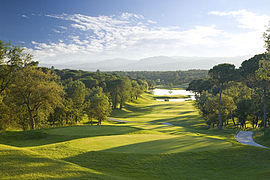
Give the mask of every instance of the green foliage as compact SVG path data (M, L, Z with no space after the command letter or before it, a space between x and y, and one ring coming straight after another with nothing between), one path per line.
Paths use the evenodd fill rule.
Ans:
M110 114L111 110L111 106L109 100L109 99L103 92L102 88L98 87L97 88L93 88L93 89L89 97L89 101L88 106L86 109L86 112L88 116L90 119L94 118L98 120L98 125L101 125L101 121L106 120L107 118ZM91 123L92 125L92 120Z
M219 129L222 129L223 124L222 117L222 109L221 105L222 97L222 91L225 85L229 82L237 79L236 73L235 66L231 64L229 64L223 63L225 64L220 64L215 66L211 69L209 71L209 75L211 79L218 88L219 86L219 97L218 102L219 100L218 108L219 106L218 111L219 111L218 116L219 119L218 124Z
M263 36L265 44L266 51L269 55L270 51L270 27L268 24L268 27L266 31L264 32Z
M54 75L49 72L45 73L33 67L26 67L21 70L17 72L13 83L10 89L10 93L12 100L19 108L23 108L27 114L24 115L28 118L28 123L32 130L48 116L50 112L52 112L55 106L61 104L62 99L61 96L63 96L64 92L61 86L60 86L55 82L53 81ZM18 112L21 113L20 109Z
M20 47L15 46L11 46L10 43L4 43L4 42L0 40L0 94L4 94L5 89L7 89L12 82L14 78L16 71L21 67L25 66L29 66L39 64L36 62L32 61L32 56L29 54L24 52L24 49Z
M69 116L73 116L74 122L76 123L80 121L83 114L83 111L85 107L85 101L87 90L83 82L76 80L78 81L72 81L69 83L66 92L67 90L67 97L66 95L67 102L70 105L69 110Z
M191 81L189 84L187 89L186 90L201 94L203 91L207 91L211 89L213 85L211 81L207 79L198 79Z
M213 68L209 70L209 75L211 79L211 80L220 85L223 85L228 82L231 81L235 80L236 76L235 66L231 64L229 64L223 63L225 64L220 64L213 67Z
M193 80L202 78L206 78L207 76L208 71L206 70L190 70L186 71L140 71L120 72L122 71L116 72L112 72L121 75L128 76L134 79L143 79L147 80L148 84L159 85L167 86L170 83L174 85L175 86L180 85L191 82Z
M138 98L144 91L144 87L140 86L136 80L132 80L131 98L133 98L138 99Z
M257 71L255 73L256 77L260 80L265 82L266 83L268 81L270 81L270 61L262 60L260 61L259 62L259 67Z

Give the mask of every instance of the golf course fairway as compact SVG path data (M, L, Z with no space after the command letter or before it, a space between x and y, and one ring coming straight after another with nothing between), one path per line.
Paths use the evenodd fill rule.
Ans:
M0 134L0 179L169 179L266 179L270 179L270 150L240 144L233 138L237 130L232 128L227 128L223 130L209 129L194 107L192 101L174 102L166 102L156 101L153 95L145 93L138 100L129 103L121 110L114 110L110 118L129 121L129 123L106 121L100 126L86 124L82 125L27 131L8 131ZM162 123L169 123L174 126L167 125Z

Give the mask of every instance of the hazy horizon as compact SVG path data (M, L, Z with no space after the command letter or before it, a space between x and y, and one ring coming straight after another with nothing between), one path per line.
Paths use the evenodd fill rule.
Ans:
M141 59L133 60L126 59L120 58L108 59L99 61L89 62L85 62L77 63L79 62L60 64L52 64L40 63L39 66L47 67L51 67L53 66L58 69L73 69L91 71L95 71L98 69L101 71L176 71L180 70L183 71L195 69L208 70L214 66L221 63L227 63L234 64L238 68L244 60L246 60L252 57L252 55L246 55L248 56L225 57L187 57L181 56L177 57L159 56L150 57Z

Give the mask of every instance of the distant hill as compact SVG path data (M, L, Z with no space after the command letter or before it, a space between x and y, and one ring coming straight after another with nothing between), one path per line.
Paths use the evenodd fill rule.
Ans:
M146 58L138 60L118 59L111 59L95 62L79 64L40 64L40 66L50 67L53 66L59 69L78 69L90 71L95 71L98 69L102 71L173 71L178 70L201 69L209 69L218 64L223 63L230 63L235 64L238 68L243 61L248 59L252 56L248 56L228 57L187 57L181 56L177 57L159 56Z

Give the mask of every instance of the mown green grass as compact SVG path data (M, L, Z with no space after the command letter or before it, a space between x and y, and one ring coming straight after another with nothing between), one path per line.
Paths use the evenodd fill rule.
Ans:
M255 133L253 135L254 142L255 141L258 143L267 147L270 147L270 130L268 129L262 129L255 131Z
M102 126L96 126L86 125L28 131L6 132L0 134L0 179L115 179L259 179L270 179L270 150L242 145L236 142L234 138L235 129L229 128L225 130L207 129L205 123L193 106L192 101L180 102L157 102L151 94L144 94L139 100L127 104L124 109L113 111L112 118L137 122L135 123L128 123L104 122ZM162 125L163 121L174 124L175 126Z
M32 151L26 149L18 148L13 147L4 145L0 145L0 178L3 179L70 179L81 178L85 177L93 179L100 179L113 178L113 175L106 175L102 172L97 171L89 168L85 168L79 165L66 161L53 159L36 153Z
M104 136L88 138L83 138L60 143L50 145L46 145L33 148L30 150L36 151L44 155L49 154L49 156L57 159L61 159L77 155L83 153L94 151L96 151L122 153L149 154L174 153L192 151L212 150L222 148L222 149L227 148L232 146L232 144L215 138L198 137L194 137L190 135L181 135L183 136L176 135L154 134L134 134L130 135L126 135Z
M102 171L130 179L199 179L214 179L212 180L221 179L269 179L270 173L270 163L269 151L262 149L258 150L257 148L249 147L234 147L229 149L224 149L209 151L204 151L190 152L166 154L151 154L147 155L143 154L116 153L102 152L89 152L65 159L66 160L83 166L92 168L98 171ZM86 161L82 160L88 157L92 157Z
M13 146L20 147L28 147L44 145L57 143L65 141L87 137L101 136L112 135L116 135L134 132L139 130L135 127L119 126L103 125L102 127L98 126L85 125L83 126L73 126L38 130L28 131L10 131L1 133L0 138L0 143Z
M149 94L144 94L138 101L127 104L124 109L120 110L114 110L112 114L112 118L130 121L141 122L147 122L153 124L160 124L165 122L170 123L178 127L177 131L181 131L187 133L199 133L203 134L220 136L221 137L234 138L234 133L238 130L233 128L227 128L221 131L216 129L208 129L204 119L200 116L198 112L193 105L193 101L175 102L162 102L154 100L153 95Z

